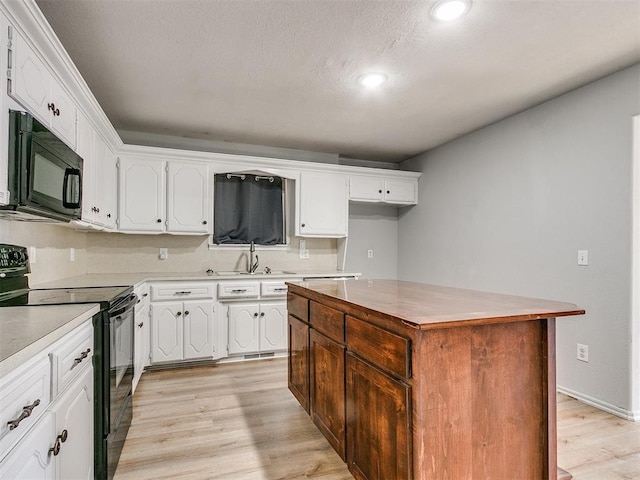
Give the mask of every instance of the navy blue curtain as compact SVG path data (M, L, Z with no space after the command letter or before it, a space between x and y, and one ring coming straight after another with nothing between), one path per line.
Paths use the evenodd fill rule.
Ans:
M260 245L275 245L284 243L283 192L283 180L279 177L267 177L252 175L243 175L243 180L240 175L216 174L215 179L214 212L214 242L220 244L248 244L252 241Z

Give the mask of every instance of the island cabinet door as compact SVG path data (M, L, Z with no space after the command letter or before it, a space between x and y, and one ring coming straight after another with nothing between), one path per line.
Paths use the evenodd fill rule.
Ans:
M345 383L344 379L345 367L345 347L333 341L312 329L310 333L310 349L311 367L310 376L311 414L313 421L342 459L346 461L345 413Z
M408 385L387 375L376 368L348 352L346 358L347 434L347 466L357 480L407 480L412 478L411 401L411 390Z
M309 326L291 315L288 315L288 336L289 346L288 369L288 385L289 389L306 411L310 413L309 384Z

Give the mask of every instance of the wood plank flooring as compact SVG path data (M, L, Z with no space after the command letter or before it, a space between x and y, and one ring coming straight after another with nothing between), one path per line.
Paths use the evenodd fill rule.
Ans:
M147 372L143 375L134 399L134 418L114 480L174 479L179 480L287 480L292 479L353 480L346 467L287 389L286 358L251 362ZM561 395L558 404L559 464L574 475L575 480L622 480L640 479L640 423L628 422Z

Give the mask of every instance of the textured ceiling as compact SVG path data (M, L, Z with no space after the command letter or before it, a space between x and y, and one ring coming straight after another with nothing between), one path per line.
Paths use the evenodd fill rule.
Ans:
M640 61L640 0L527 0L475 1L468 15L450 24L439 24L428 15L433 1L385 0L40 0L36 1L116 129L201 139L334 153L353 158L397 162ZM366 71L384 71L390 79L379 91L364 90L356 80Z

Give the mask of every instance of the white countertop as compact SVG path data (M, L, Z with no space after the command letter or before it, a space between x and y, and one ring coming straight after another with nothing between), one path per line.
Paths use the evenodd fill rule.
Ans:
M302 271L284 274L267 274L261 273L249 275L209 275L204 272L154 272L89 274L70 277L31 286L31 288L58 288L87 287L131 285L135 288L145 282L154 281L200 281L204 280L217 281L224 280L275 279L323 278L328 277L360 277L361 273L331 271L312 271L306 272Z
M91 318L99 309L98 304L77 304L73 305L37 306L20 306L0 308L0 378L48 347L57 340Z

